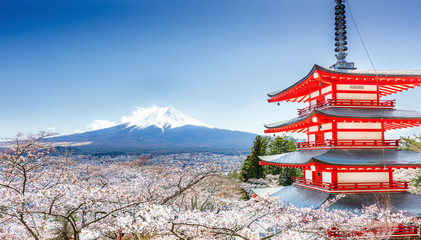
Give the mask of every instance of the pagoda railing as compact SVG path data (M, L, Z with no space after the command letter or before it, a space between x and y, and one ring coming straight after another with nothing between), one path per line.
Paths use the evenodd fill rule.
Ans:
M349 239L366 239L370 236L376 235L380 236L384 236L386 235L392 238L402 237L413 237L420 236L420 227L416 225L407 225L399 224L396 226L383 226L378 222L376 227L376 222L371 223L373 225L370 229L369 227L360 229L355 231L346 231L335 228L331 228L327 233L330 238ZM385 223L382 224L385 225Z
M331 140L318 141L302 142L298 142L297 144L297 148L302 149L309 148L332 147L346 148L350 147L352 148L357 147L355 148L362 147L388 147L392 148L399 147L399 139L377 140L368 139L348 140L335 140L331 139Z
M387 182L369 182L347 183L332 183L317 181L306 179L302 177L293 177L294 183L307 186L321 189L329 191L341 191L376 190L408 190L408 183L399 181Z
M324 108L334 106L342 107L340 106L353 107L374 107L387 108L391 108L395 107L396 101L396 100L367 100L345 99L329 99L325 101L305 108L299 109L298 108L298 113L300 116L303 115L310 113L313 109Z

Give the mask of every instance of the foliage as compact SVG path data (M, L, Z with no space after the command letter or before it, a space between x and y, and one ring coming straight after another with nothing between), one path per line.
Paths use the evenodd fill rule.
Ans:
M216 197L221 191L217 184L225 186L222 180L216 179L207 182L203 180L220 176L222 171L214 167L200 166L187 172L175 167L144 166L144 161L140 158L141 164L134 163L124 164L118 163L104 166L85 164L76 164L67 157L54 159L48 154L52 149L52 145L43 139L50 135L43 133L36 135L31 135L24 137L21 133L14 139L8 149L3 150L0 156L0 190L0 233L7 233L15 229L17 239L25 239L29 236L34 239L52 239L61 236L62 239L70 239L79 240L84 232L100 228L101 232L114 231L113 224L116 220L118 213L129 213L133 211L139 211L153 205L164 205L171 204L181 210L190 209L213 209ZM202 196L197 193L210 193ZM229 194L236 194L231 189Z
M421 169L414 169L408 168L410 169L399 169L395 170L393 178L398 181L402 181L409 182L408 186L410 192L418 194L421 194Z
M395 179L400 181L404 181L411 182L409 186L410 191L414 193L421 194L421 169L401 169L396 171L395 172ZM401 149L410 151L421 152L421 135L415 135L412 137L401 137L400 146Z
M274 138L268 137L257 136L254 142L254 146L251 150L251 154L246 159L241 170L241 178L243 181L247 181L252 178L263 178L268 174L279 175L279 180L280 184L285 185L291 185L293 182L293 176L298 176L302 175L302 170L294 168L289 168L273 166L266 166L264 167L259 165L259 160L258 156L263 156L268 154L272 155L296 151L296 143L295 139L290 136L286 135L282 135Z
M242 179L241 178L241 172L239 170L235 169L230 172L228 174L229 179L238 180Z
M361 237L387 238L393 227L399 224L419 223L417 219L406 217L401 213L392 213L388 207L369 206L358 212L336 210L331 212L328 207L338 199L329 200L319 208L299 208L284 204L271 197L255 198L245 201L240 199L241 195L235 182L222 173L228 169L221 169L214 165L203 164L193 168L181 169L176 166L146 165L142 162L120 162L103 165L95 165L73 162L70 156L53 158L48 154L52 149L48 142L42 141L48 134L24 136L19 134L10 148L1 152L0 160L0 239L16 240L25 239L95 240L93 239L116 240L123 234L125 239L235 239L316 239L329 238L326 233L333 230L347 233L351 238L355 232L367 232L367 229L376 229Z
M401 145L400 148L404 150L414 151L417 152L421 152L421 135L415 135L415 133L413 137L401 137L400 144Z
M269 149L270 154L279 154L296 151L297 149L296 145L296 141L293 137L286 135L282 135L275 138L271 138ZM279 184L286 186L293 184L293 176L302 176L302 170L297 168L291 168L272 166L267 166L266 173L277 175L279 174Z
M264 166L259 165L259 160L258 156L263 156L267 154L267 150L269 142L270 142L270 138L258 135L257 135L253 144L250 155L248 155L241 169L241 177L243 181L247 181L252 178L261 178L265 176Z
M296 144L296 140L291 136L287 135L283 134L285 135L278 136L274 138L271 138L270 143L269 149L269 153L272 155L274 154L278 154L296 151L297 149Z

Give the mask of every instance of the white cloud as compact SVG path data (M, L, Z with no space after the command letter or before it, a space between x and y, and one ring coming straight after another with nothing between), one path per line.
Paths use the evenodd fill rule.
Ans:
M112 121L104 120L95 120L95 121L91 123L86 125L86 129L87 128L90 130L96 130L111 127L116 125L118 124Z

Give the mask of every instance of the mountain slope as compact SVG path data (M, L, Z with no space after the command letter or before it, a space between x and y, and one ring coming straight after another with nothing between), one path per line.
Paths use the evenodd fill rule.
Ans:
M255 134L244 132L213 128L178 111L172 108L166 107L154 107L151 109L139 109L133 117L125 119L123 118L124 123L111 127L93 131L51 138L55 142L90 142L90 144L76 147L79 150L85 152L113 152L117 151L124 152L189 152L196 151L227 152L248 151L252 145Z

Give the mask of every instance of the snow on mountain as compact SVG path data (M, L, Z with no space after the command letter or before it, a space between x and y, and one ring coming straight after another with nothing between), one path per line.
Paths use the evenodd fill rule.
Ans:
M77 151L89 153L96 152L124 152L128 153L147 152L200 152L204 151L217 152L229 152L248 151L255 137L252 133L215 128L194 119L170 107L160 107L154 106L151 108L139 108L129 117L125 116L121 118L121 123L115 123L108 121L96 121L93 127L109 126L95 130L70 135L66 135L49 138L52 142L63 144L61 143L72 143L72 148L77 149Z
M213 127L199 121L190 117L175 109L171 107L159 107L154 105L152 108L144 108L138 107L131 117L123 116L121 122L128 125L126 126L134 128L143 129L151 126L155 126L162 129L162 131L167 128L175 128L187 125L199 126L202 127L213 128Z

